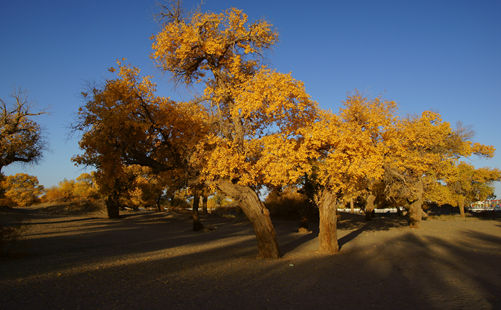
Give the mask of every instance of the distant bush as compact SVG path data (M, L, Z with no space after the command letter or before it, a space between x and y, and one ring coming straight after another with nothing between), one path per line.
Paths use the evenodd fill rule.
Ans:
M4 193L5 199L4 197L2 203L8 206L12 204L22 207L28 206L38 201L40 196L43 192L43 186L39 185L37 177L22 173L17 174L12 176L8 176L4 178L0 185Z
M294 188L285 188L283 189L275 189L270 192L265 200L265 205L269 210L271 215L277 217L289 218L296 219L300 219L304 217L309 217L313 210L312 209L305 194L300 193Z
M64 179L63 181L59 182L58 186L52 187L46 190L45 194L42 198L42 202L69 202L79 200L95 200L99 198L98 189L97 185L95 183L93 174L84 173L79 176L76 180L68 180Z
M217 192L216 191L213 195L208 198L207 207L211 210L215 210L222 207L228 207L233 206L235 205L234 201L230 198L221 193Z

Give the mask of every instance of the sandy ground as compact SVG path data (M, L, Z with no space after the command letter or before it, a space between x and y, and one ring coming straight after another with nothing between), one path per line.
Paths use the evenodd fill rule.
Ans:
M109 220L99 213L60 217L31 210L2 211L3 219L8 215L25 224L22 239L8 246L9 256L0 259L0 309L314 309L501 309L501 220L468 217L465 221L457 216L430 218L418 230L405 227L405 221L394 217L381 217L367 223L357 216L343 215L339 231L340 253L333 256L323 256L316 253L317 233L299 234L296 221L274 220L283 257L277 260L256 260L256 244L250 224L244 219L209 216L201 218L213 231L192 232L189 217L185 214L154 213L130 214L120 220Z

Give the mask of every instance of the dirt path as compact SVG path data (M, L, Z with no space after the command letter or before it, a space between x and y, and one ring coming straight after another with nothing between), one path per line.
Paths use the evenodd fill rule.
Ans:
M341 253L334 256L322 256L315 253L317 243L316 234L296 234L297 222L274 220L284 256L278 260L255 260L256 246L251 227L245 220L205 217L204 222L215 230L199 233L192 232L188 216L163 213L147 213L129 216L119 220L108 220L98 214L67 217L58 217L28 212L25 216L26 231L23 238L10 248L12 255L0 261L0 309L7 309L242 309L449 309L501 309L501 221L469 218L465 221L457 217L429 219L417 230L408 229L400 219L380 218L368 224L353 217L342 220L340 232Z

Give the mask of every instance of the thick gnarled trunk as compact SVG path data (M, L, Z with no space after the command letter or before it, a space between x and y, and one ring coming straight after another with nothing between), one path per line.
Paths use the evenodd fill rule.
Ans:
M319 195L317 202L319 210L319 247L318 251L321 253L330 254L334 254L339 251L339 247L337 237L337 200L334 194L327 190L322 190Z
M270 217L268 209L263 204L254 190L247 186L238 185L228 181L218 181L217 186L221 192L237 201L242 210L253 225L258 245L258 257L263 258L279 258L280 254L277 240L275 230Z
M106 204L108 218L112 219L119 218L119 199L120 195L116 192L112 192L106 199L105 202L105 206Z
M422 220L422 200L419 199L412 202L409 207L409 212L408 217L409 215L408 221L409 219L409 226L412 228L418 228Z
M376 196L372 194L369 194L366 201L365 212L365 216L366 220L371 220L374 216L375 204Z
M423 199L423 194L424 190L423 185L421 181L420 180L416 186L416 199L410 204L409 209L408 216L409 226L412 228L418 228L422 220L423 213L422 209Z
M461 217L464 218L466 217L465 212L465 202L463 197L460 197L458 200L458 205Z

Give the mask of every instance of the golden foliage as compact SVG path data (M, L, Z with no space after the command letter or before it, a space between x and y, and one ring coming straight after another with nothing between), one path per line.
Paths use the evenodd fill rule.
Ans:
M117 78L107 81L103 89L92 89L92 96L88 96L86 104L79 111L80 120L75 128L84 132L79 146L86 152L72 159L78 164L93 165L98 169L96 177L102 193L127 192L126 185L130 183L130 176L126 170L129 165L140 165L149 167L156 172L169 171L173 178L187 178L193 174L189 165L190 157L196 143L204 136L208 129L206 113L202 106L192 102L177 103L167 98L155 96L156 86L149 77L140 77L139 69L118 62Z
M42 200L47 202L60 201L66 201L64 202L79 200L94 200L99 198L99 190L95 180L95 173L83 173L78 177L74 180L68 180L64 179L63 181L59 182L58 186L54 186L46 190Z
M457 205L460 200L464 201L466 203L470 203L475 201L484 200L494 193L493 181L501 181L501 170L493 168L475 168L470 164L463 162L461 162L454 167L452 171L446 177L447 187L450 192L451 200L450 204Z
M410 117L402 120L398 123L396 139L394 139L385 163L386 173L385 184L387 196L391 199L402 199L412 201L422 197L428 201L443 204L457 205L459 199L466 199L464 195L458 193L456 188L463 188L465 184L459 185L463 182L471 183L471 177L466 172L474 167L467 168L463 163L457 163L460 159L475 155L487 157L493 157L494 147L471 142L468 135L461 132L461 128L453 130L449 123L442 120L438 113L428 111L424 111L420 117ZM484 180L482 187L486 186L487 179Z
M209 73L222 78L230 76L235 78L252 72L257 64L256 60L252 57L261 53L264 49L268 48L277 41L277 34L271 30L271 25L264 21L249 23L247 15L240 10L232 8L221 14L209 13L194 13L189 20L178 19L166 24L160 33L153 37L153 52L151 56L164 71L170 72L178 79L184 80L187 84L200 81Z
M371 100L358 93L353 95L348 97L337 115L330 112L324 112L321 119L308 127L303 128L305 137L305 141L300 148L300 152L307 154L308 162L310 166L310 175L315 177L318 183L325 189L334 193L341 193L345 198L365 190L370 182L381 179L383 175L383 164L385 155L388 151L388 141L395 137L394 128L396 103L376 98Z
M212 133L198 145L197 154L191 159L207 182L219 179L229 179L241 185L284 184L294 182L303 174L301 165L293 156L301 140L298 129L315 120L317 116L317 106L305 91L303 83L292 78L291 74L282 74L259 65L259 57L262 52L273 45L277 40L277 34L271 30L271 25L264 21L248 23L247 15L236 9L230 9L221 14L207 13L195 13L189 20L174 19L164 27L160 33L153 38L153 57L161 68L189 84L196 82L205 82L204 98L210 105L210 117L214 125Z
M4 191L4 195L18 206L23 207L28 206L38 201L38 197L43 193L43 186L39 185L37 177L22 173L17 174L12 176L8 176L4 178L0 185Z
M144 167L136 165L126 167L127 173L131 175L131 182L127 189L128 204L135 208L142 207L150 207L154 206L159 207L164 190L168 185L170 179L162 178L163 174L153 174L150 167Z
M204 83L203 95L190 102L180 103L155 95L156 86L149 77L141 77L139 69L119 62L117 68L109 70L118 77L107 81L102 89L93 89L79 113L78 129L84 132L80 145L85 153L74 158L76 163L96 166L96 178L102 192L126 193L134 205L151 204L151 198L167 187L176 189L223 180L257 189L261 186L284 187L299 183L306 175L324 189L344 199L378 192L397 203L421 200L424 196L433 201L448 201L455 198L449 187L455 176L461 174L459 160L472 155L493 157L494 147L471 142L465 133L451 128L437 112L425 111L419 116L401 118L396 115L397 103L380 98L368 99L357 92L347 98L339 112L322 111L306 92L304 84L288 74L280 73L261 65L260 56L277 42L278 35L266 21L250 22L242 10L231 8L222 13L194 13L188 18L181 18L179 7L170 14L161 31L152 37L153 59L160 68L187 84ZM477 183L488 183L489 177L483 179L477 175ZM484 187L476 192L488 193Z
M297 218L303 216L307 214L307 210L310 206L307 198L304 194L299 192L295 187L289 187L281 189L275 188L266 196L265 203L270 212L270 214L274 216L293 217Z

